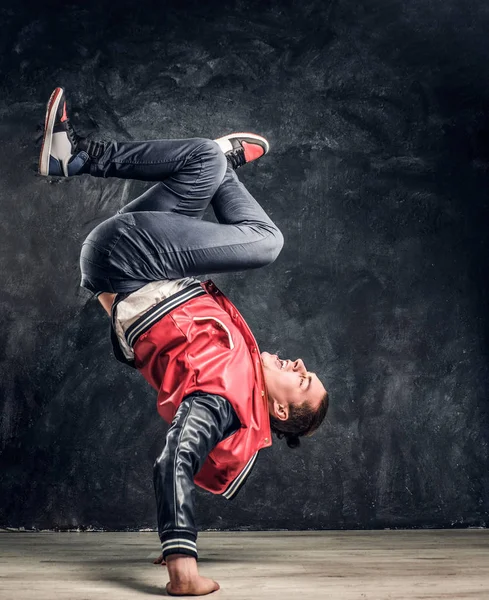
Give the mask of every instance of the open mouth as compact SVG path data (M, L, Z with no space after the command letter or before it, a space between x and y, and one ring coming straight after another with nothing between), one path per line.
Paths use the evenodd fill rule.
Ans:
M279 368L281 370L285 369L285 368L287 365L288 361L286 360L282 360L277 357L277 361L276 361Z

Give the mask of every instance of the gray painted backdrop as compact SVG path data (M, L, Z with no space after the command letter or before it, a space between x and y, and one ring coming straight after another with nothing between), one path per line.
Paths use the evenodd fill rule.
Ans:
M97 7L84 3L2 3L0 46L0 159L0 322L3 335L0 347L0 526L52 528L86 527L123 529L155 526L151 465L164 444L166 426L156 414L154 392L139 374L117 363L111 355L107 315L79 284L78 254L83 240L93 227L148 187L142 183L84 177L65 180L37 176L36 126L43 120L46 99L57 84L67 88L74 124L95 139L215 136L235 130L254 130L270 138L271 155L238 174L284 232L286 245L278 260L266 269L213 278L244 313L262 348L292 358L299 356L326 381L332 404L328 423L298 451L289 451L282 441L263 452L251 479L234 503L198 491L198 522L202 528L328 528L486 525L489 515L488 441L488 265L489 78L487 69L489 10L484 3L449 0L351 0L266 3L245 1L230 3L99 2Z

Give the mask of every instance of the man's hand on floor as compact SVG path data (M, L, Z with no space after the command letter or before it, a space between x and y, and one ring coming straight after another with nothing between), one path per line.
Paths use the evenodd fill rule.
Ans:
M165 566L166 565L166 561L163 558L163 554L161 554L153 561L153 565L154 564Z
M196 558L179 554L170 554L166 560L170 581L166 587L167 593L170 595L182 596L189 595L205 595L220 589L219 584L211 579L202 577L198 573Z

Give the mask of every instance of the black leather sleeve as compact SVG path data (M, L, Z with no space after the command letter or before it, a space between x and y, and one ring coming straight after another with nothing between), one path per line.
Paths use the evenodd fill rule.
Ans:
M194 477L201 468L209 453L218 443L239 429L240 423L232 406L226 399L217 395L197 392L183 399L168 431L164 450L154 464L154 483L157 505L158 531L162 547L163 557L177 553L198 557L196 544L197 534L194 517Z

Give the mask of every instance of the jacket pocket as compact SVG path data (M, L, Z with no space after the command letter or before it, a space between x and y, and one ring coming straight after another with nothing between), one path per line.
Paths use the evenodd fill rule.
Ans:
M234 344L231 333L228 327L219 319L215 317L211 316L200 316L196 317L192 317L194 322L201 322L210 321L214 322L215 326L226 333L230 350L234 349Z

